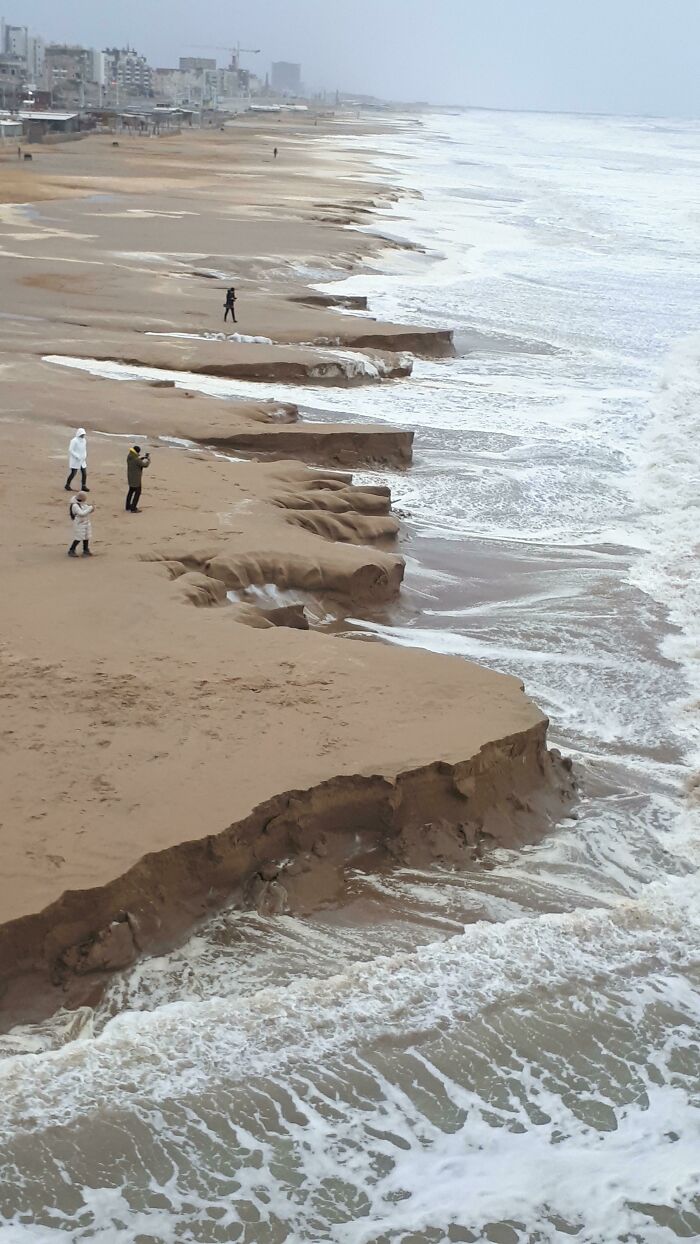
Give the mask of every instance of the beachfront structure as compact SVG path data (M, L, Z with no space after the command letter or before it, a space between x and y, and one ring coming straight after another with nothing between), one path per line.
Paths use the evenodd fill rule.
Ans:
M3 21L0 30L0 53L15 57L21 62L25 70L26 82L35 86L43 85L45 66L45 44L42 38L30 34L27 26L15 26L7 24Z
M0 108L16 108L21 102L25 92L26 72L24 65L18 57L0 53Z
M45 45L42 39L30 34L28 27L10 25L0 18L0 108L15 108L21 104L29 89L35 89L43 85L45 73Z
M283 94L301 95L301 68L300 64L288 62L274 62L272 66L271 84L273 91Z
M183 72L202 70L216 70L217 63L215 58L193 57L180 57L179 62L179 70Z
M182 63L205 58L181 58L180 69L170 68L156 68L153 73L153 94L178 106L188 105L198 109L220 109L226 111L237 111L247 103L248 92L242 84L241 73L238 69L222 69L201 65L183 69Z
M23 126L21 121L7 112L0 112L0 146L6 144L14 144L23 138Z
M31 143L40 143L46 136L57 135L66 135L76 133L81 129L80 115L78 112L44 111L33 109L28 109L17 112L18 119L22 124L24 134Z
M150 96L153 88L153 71L144 56L129 48L124 49L112 48L104 51L107 86L116 95Z
M104 53L78 45L50 44L46 49L46 72L47 84L54 101L83 106L87 103L99 102L105 84L106 68Z

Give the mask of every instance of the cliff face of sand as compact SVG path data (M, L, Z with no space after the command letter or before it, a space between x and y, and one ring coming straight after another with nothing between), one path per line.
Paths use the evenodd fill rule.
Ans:
M144 855L133 867L104 886L67 892L42 912L9 923L0 929L0 978L4 986L3 1007L6 1021L26 1017L28 997L37 1014L60 1005L72 1007L96 1002L111 972L130 966L141 954L167 951L201 921L230 903L267 915L304 913L344 898L348 868L439 865L479 870L494 847L520 845L537 837L568 805L575 790L568 768L546 750L546 721L540 720L513 735L483 745L476 754L455 763L439 761L386 776L361 774L332 778L306 790L285 791L253 809L245 818L164 851Z
M224 379L349 387L376 383L410 376L413 364L408 355L377 352L345 355L324 347L306 348L302 346L292 348L242 343L226 358L218 343L215 347L205 340L196 344L175 342L156 347L145 343L136 349L133 343L120 348L116 345L107 353L102 343L91 356L98 361L168 371L179 371L196 376L210 376Z
M355 164L350 204L345 180L309 134L303 171L266 163L267 135L244 126L233 134L189 134L155 143L132 138L115 153L99 136L60 152L39 152L32 184L36 202L52 199L50 217L0 205L0 243L11 239L0 299L4 330L0 353L6 399L0 470L9 501L3 550L2 749L4 870L0 882L0 1011L4 1025L96 999L112 972L173 944L210 913L231 902L266 913L303 912L343 898L349 869L440 863L464 869L488 867L491 848L530 841L551 829L574 797L570 767L546 748L546 721L515 680L464 662L326 634L359 608L386 608L398 597L404 570L400 527L386 486L362 484L334 467L411 464L412 434L374 424L310 424L284 396L284 385L409 384L412 354L449 357L451 334L375 322L360 299L328 296L305 287L299 269L353 271L385 244L341 227L363 217L380 196L376 186L363 187ZM71 426L88 428L94 559L68 563L64 465ZM152 448L140 516L124 514L124 455L133 439ZM187 376L253 380L260 397L224 401L187 388ZM125 361L148 373L130 381L64 365L75 360ZM239 293L237 337L221 331L221 287L234 280ZM31 184L23 171L8 173L7 197L11 199ZM218 176L232 167L246 174L235 191Z

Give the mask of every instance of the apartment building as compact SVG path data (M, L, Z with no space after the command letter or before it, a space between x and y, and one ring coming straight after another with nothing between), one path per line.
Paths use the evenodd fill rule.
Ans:
M153 89L153 70L144 56L129 48L123 49L112 48L104 50L108 87L124 96L151 96Z

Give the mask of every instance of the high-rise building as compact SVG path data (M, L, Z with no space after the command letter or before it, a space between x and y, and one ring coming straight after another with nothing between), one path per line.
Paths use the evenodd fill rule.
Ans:
M232 105L235 111L242 97L250 94L252 74L235 68L218 68L215 61L208 61L203 58L181 58L179 69L169 68L156 68L153 72L153 88L158 97L180 105L185 104L203 108L227 108Z
M20 107L25 93L26 75L26 69L23 61L18 57L5 53L0 53L0 108L4 109Z
M104 63L104 54L93 49L75 45L51 44L45 48L46 83L53 96L55 102L83 105L87 102L99 102L105 78Z
M37 87L44 86L45 64L45 46L42 38L30 34L28 27L9 25L2 19L0 23L0 56L11 59L5 63L6 76L23 76L25 84ZM10 61L14 61L14 69L21 72L10 73L12 67Z
M19 26L5 25L5 41L3 51L11 55L26 59L27 51L27 46L29 38L28 28Z
M40 87L45 86L46 64L45 56L46 48L44 40L38 36L30 36L28 40L26 61L29 81L33 86Z
M130 48L122 49L105 49L105 56L108 85L126 95L144 96L152 94L153 72L145 57Z
M271 84L274 91L283 94L297 95L301 94L301 64L285 62L277 62L272 64L272 73Z
M217 66L216 58L188 57L180 57L179 62L179 69L183 72L201 70L215 70Z

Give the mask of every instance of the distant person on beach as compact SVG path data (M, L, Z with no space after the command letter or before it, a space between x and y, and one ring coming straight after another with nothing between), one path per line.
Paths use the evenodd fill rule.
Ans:
M86 492L90 491L87 487L87 444L85 428L78 428L75 435L70 441L69 450L69 472L65 486L65 490L72 491L71 484L78 470L81 472L81 489Z
M275 146L273 150L273 157L276 161L278 154L278 148Z
M89 517L94 510L94 506L88 503L86 493L81 490L71 502L69 508L71 527L72 542L68 551L69 557L76 557L78 545L82 540L83 548L83 556L93 556L89 547L91 535L91 522Z
M225 307L224 321L225 323L230 312L233 323L237 323L235 312L236 295L234 287L230 287L227 291L224 307Z
M128 489L125 506L126 512L135 513L140 512L138 506L142 490L142 471L150 465L150 454L147 452L142 455L140 445L135 445L128 450L127 461L127 473Z

